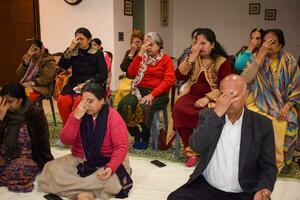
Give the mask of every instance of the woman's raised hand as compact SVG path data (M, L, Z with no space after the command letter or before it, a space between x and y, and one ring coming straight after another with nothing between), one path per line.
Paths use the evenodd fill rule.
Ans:
M70 46L69 47L69 51L73 51L78 45L80 41L80 39L78 35L77 37L75 37L72 41Z
M138 48L137 43L137 39L134 38L131 44L131 48L129 54L133 56L137 50Z
M6 103L6 99L4 97L0 97L0 120L2 121L4 118L8 109L8 105Z
M83 98L76 108L74 112L74 117L77 119L81 119L83 117L87 110L89 106L89 102L88 99Z
M151 43L151 41L145 39L145 41L143 45L142 45L138 54L140 55L138 56L143 56L146 52L149 47L150 47Z
M191 63L195 61L195 60L198 56L202 47L203 47L203 45L198 43L195 43L192 45L191 52L188 59L189 59L189 63L190 61Z
M31 59L32 58L35 51L33 47L31 46L26 54L23 58L23 61L26 62L24 63L28 65Z

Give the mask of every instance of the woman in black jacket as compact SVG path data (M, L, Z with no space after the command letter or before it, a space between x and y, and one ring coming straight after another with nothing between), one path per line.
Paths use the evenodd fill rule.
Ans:
M45 163L53 159L50 149L48 125L45 115L42 109L33 105L26 96L24 89L19 83L8 83L0 90L0 186L7 186L9 190L16 192L31 192L33 188L33 182L36 176L44 167Z
M78 28L75 32L75 37L72 41L70 45L65 51L58 64L62 68L66 70L72 66L72 74L69 78L68 82L62 90L58 98L57 103L58 108L63 124L65 124L69 116L73 109L77 106L81 99L80 95L78 95L81 91L82 87L88 82L95 82L100 84L105 87L108 74L107 70L107 66L104 57L103 52L96 49L90 43L92 36L89 30L85 28Z

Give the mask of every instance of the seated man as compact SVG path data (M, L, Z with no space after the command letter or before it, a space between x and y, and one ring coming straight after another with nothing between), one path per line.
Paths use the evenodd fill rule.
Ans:
M23 60L16 71L17 75L20 79L20 84L25 88L26 94L29 98L33 102L37 100L39 96L49 94L51 89L50 87L55 75L56 69L56 63L54 57L50 55L44 47L42 42L40 40L34 39L27 53L23 56Z
M245 106L247 92L245 80L237 75L229 75L223 79L220 85L221 95L218 99L214 109L206 109L201 112L199 116L198 128L190 138L190 147L197 153L201 154L200 159L196 168L187 183L169 195L168 200L180 200L184 199L195 200L235 200L268 200L274 187L277 173L277 168L275 164L275 148L274 135L271 120L257 113L248 110Z

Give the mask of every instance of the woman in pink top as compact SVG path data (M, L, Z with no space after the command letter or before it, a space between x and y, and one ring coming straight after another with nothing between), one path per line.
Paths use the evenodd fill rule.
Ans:
M82 90L82 99L78 106L70 116L67 122L60 133L61 140L64 144L72 146L72 154L54 160L48 163L44 168L38 181L39 187L39 191L52 193L60 196L64 196L73 199L93 199L97 198L106 199L110 198L114 196L121 198L127 197L132 185L132 181L130 177L131 170L127 156L128 150L128 132L124 121L118 113L106 103L105 92L103 88L97 83L87 83Z

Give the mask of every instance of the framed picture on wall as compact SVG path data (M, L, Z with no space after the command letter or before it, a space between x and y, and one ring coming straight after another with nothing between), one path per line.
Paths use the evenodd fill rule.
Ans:
M260 14L260 3L250 3L249 6L249 14L252 15L256 15Z
M131 0L124 0L124 15L132 16L133 14L133 1Z
M276 9L265 9L265 20L276 20Z
M161 0L161 25L164 26L168 26L169 22L169 0Z

